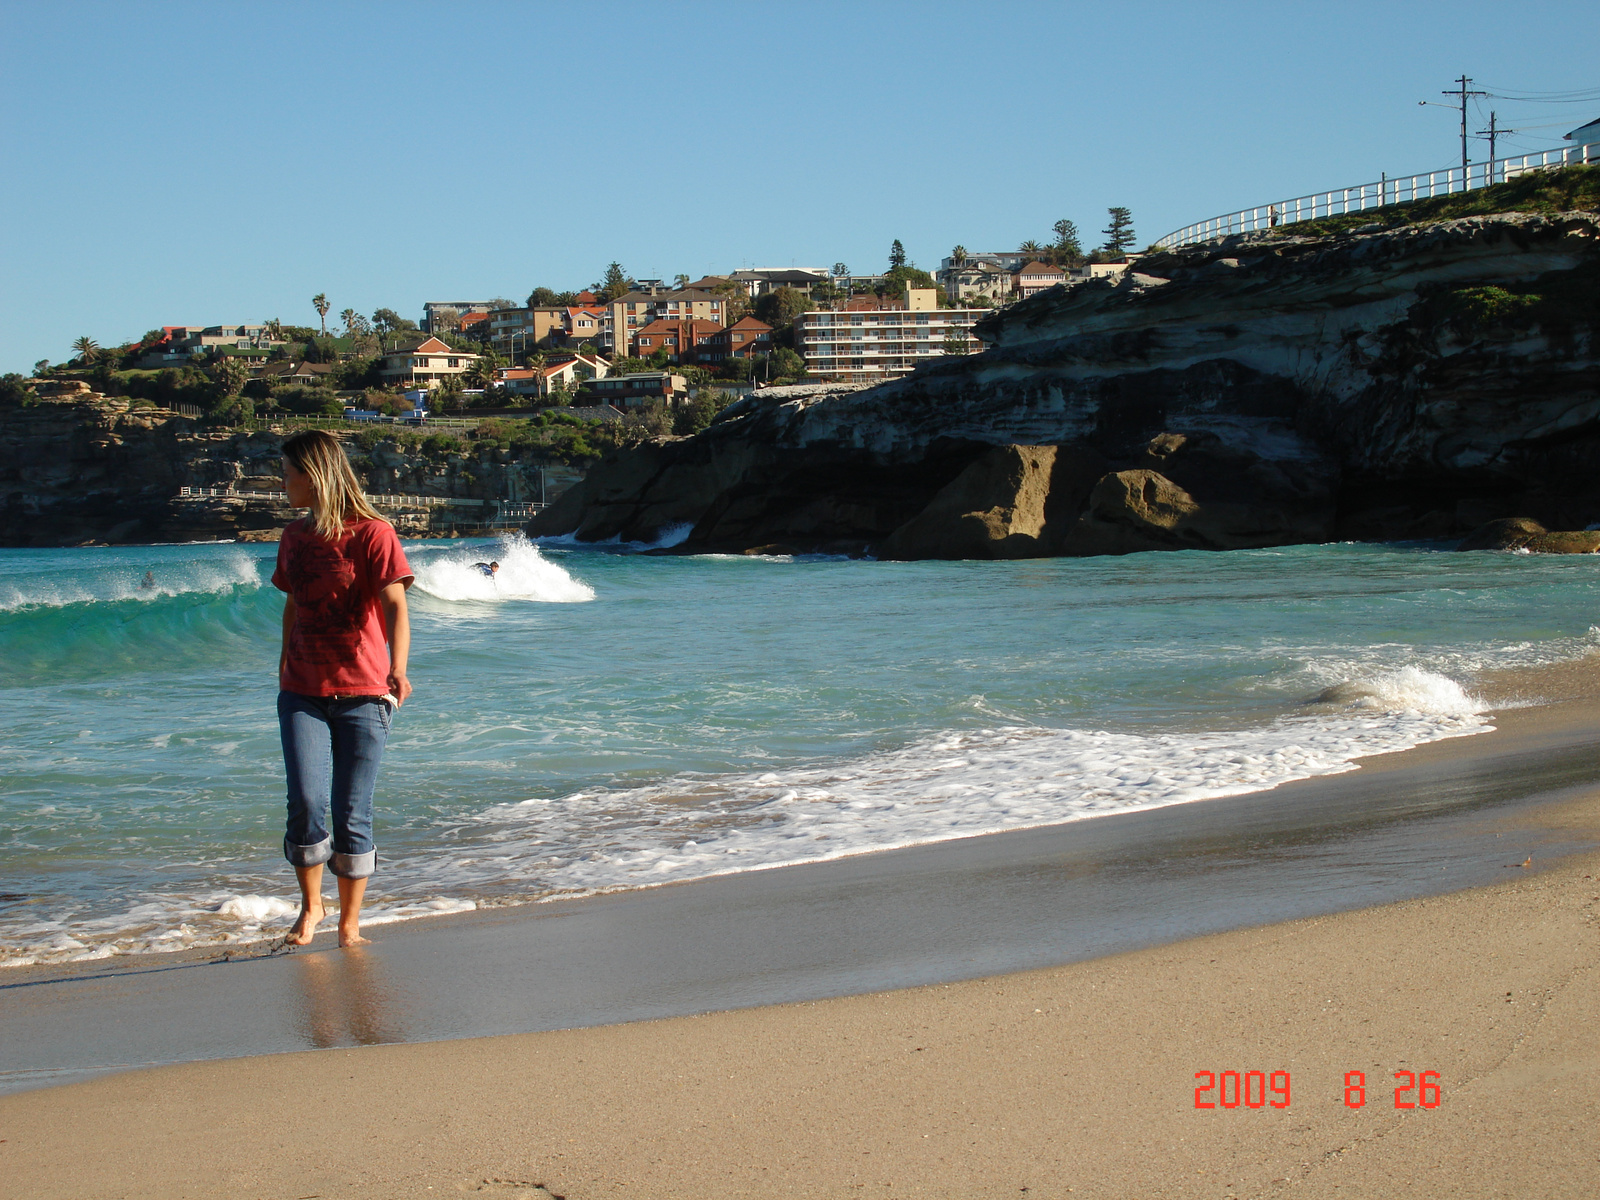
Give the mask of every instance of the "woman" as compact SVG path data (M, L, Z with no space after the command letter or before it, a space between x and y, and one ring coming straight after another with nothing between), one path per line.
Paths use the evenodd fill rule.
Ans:
M338 877L340 946L364 945L359 929L359 911L376 856L372 834L372 795L393 712L413 692L406 676L410 637L405 595L413 577L395 532L368 503L338 441L326 432L311 430L289 437L282 446L284 484L291 506L310 508L311 515L291 523L283 533L272 583L288 595L284 609L278 711L288 786L288 819L283 851L297 873L302 899L300 915L286 939L290 945L308 945L325 914L321 888L324 863Z

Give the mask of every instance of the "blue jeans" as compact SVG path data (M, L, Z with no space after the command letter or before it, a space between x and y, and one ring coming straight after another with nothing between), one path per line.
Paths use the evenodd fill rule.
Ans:
M287 779L287 820L284 849L286 859L296 867L327 864L334 875L352 879L367 878L375 871L376 854L372 834L372 796L392 718L390 705L375 697L336 699L280 691L277 704ZM333 829L327 829L330 803Z

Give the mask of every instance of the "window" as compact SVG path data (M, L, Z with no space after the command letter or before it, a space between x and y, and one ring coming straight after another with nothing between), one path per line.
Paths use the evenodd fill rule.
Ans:
M652 339L649 337L640 337L639 342L641 346L648 346L652 344Z
M458 368L460 364L458 358L447 358L447 366L451 368Z
M429 360L426 358L413 358L411 364L414 368L419 367L426 368L429 364Z

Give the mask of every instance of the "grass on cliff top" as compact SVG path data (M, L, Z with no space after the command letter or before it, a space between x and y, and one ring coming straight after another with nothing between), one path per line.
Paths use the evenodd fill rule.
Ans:
M1270 238L1325 236L1375 224L1396 227L1458 218L1516 212L1600 211L1600 166L1572 166L1528 173L1514 180L1487 188L1406 202L1337 216L1282 225L1263 234Z

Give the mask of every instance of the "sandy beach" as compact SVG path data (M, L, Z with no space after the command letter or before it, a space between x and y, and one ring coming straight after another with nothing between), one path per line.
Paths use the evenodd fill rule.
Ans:
M1600 853L1542 859L1529 845L1572 846L1600 841L1600 770L1572 768L1539 783L1536 767L1600 734L1592 662L1487 682L1498 699L1535 694L1556 703L1497 713L1497 731L1369 760L1359 772L1279 790L1397 787L1464 761L1499 762L1546 798L1530 808L1485 801L1476 809L1474 837L1504 841L1493 882L1468 890L1213 934L1053 967L869 994L597 1027L423 1043L350 1046L153 1068L0 1097L0 1197L389 1197L473 1193L563 1197L970 1196L1591 1196L1599 1184L1600 1030ZM1346 1105L1352 1071L1364 1073L1364 1105ZM1197 1071L1219 1077L1199 1098L1218 1106L1197 1109Z

